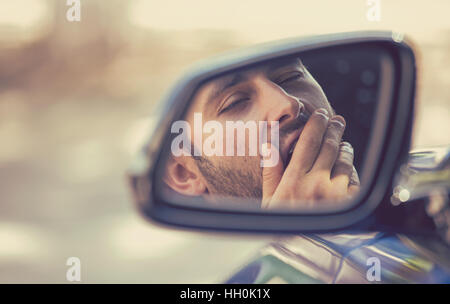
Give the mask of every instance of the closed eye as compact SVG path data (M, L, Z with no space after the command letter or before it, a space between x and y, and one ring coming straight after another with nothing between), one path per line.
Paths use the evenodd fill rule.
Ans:
M251 99L247 97L244 98L236 98L236 100L229 102L227 106L224 107L220 110L219 115L223 113L228 112L232 110L236 109L242 106L248 101Z
M303 73L302 73L298 71L294 71L296 72L292 72L286 73L280 77L280 78L276 83L280 85L287 84L289 83L300 79L303 78Z

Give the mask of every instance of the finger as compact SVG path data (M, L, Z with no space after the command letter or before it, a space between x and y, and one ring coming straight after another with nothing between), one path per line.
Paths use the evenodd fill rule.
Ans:
M360 187L360 182L358 174L355 167L353 166L352 174L350 180L349 184L348 193L349 196L353 196L359 191Z
M279 157L273 157L275 152L279 154L278 150L275 146L271 146L270 143L267 143L265 149L267 153L265 153L266 156L263 161L264 162L262 172L262 192L263 196L262 201L262 208L266 208L267 204L277 188L279 184L283 174L283 163ZM273 159L279 160L275 162L270 161Z
M355 167L353 165L352 174L350 180L350 185L353 185L360 186L360 182L358 174Z
M360 186L358 185L350 185L348 188L348 196L352 197L357 194L360 188Z
M317 110L312 114L301 133L295 148L290 162L286 170L285 174L292 177L297 177L303 175L310 170L316 158L321 146L323 136L328 125L328 111L322 108Z
M342 142L339 147L339 153L334 165L332 173L331 180L334 186L338 189L343 189L347 192L353 172L353 164L354 154L352 146L347 142Z
M345 120L342 116L336 115L331 118L324 136L319 154L317 158L311 171L326 171L329 177L330 175L339 153L339 145L341 141L344 130L346 125Z

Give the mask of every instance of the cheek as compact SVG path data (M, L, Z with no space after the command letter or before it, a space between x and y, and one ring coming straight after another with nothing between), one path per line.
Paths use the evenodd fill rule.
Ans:
M217 170L223 170L222 174L228 170L241 175L256 176L260 174L260 157L242 156L214 156L212 157L206 157Z
M259 150L260 128L260 121L267 121L262 110L255 101L246 111L244 115L237 115L229 120L220 122L223 127L223 143L224 155L225 155L227 147L233 151L231 155L238 156L258 156ZM244 151L244 155L242 155L242 151ZM227 121L229 125L227 126Z
M245 127L241 126L237 128L224 128L224 150L228 150L227 155L231 152L232 156L248 156L252 157L258 155L259 147L259 138L258 121L251 121L249 122L245 122Z
M259 151L259 139L260 133L258 121L229 121L228 124L216 122L213 129L211 128L204 127L201 134L203 152L208 156L257 156Z

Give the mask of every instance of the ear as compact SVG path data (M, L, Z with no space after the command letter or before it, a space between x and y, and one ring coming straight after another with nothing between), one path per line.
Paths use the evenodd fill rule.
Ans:
M191 196L197 196L205 194L207 191L206 183L204 182L203 177L193 163L190 162L182 157L170 157L167 162L166 167L166 171L165 175L164 180L169 187L173 190L180 194Z

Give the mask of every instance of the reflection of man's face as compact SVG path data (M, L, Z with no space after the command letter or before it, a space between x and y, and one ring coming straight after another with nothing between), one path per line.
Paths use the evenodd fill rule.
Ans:
M324 108L333 113L332 109L321 87L298 59L292 59L231 74L211 80L200 88L194 97L185 119L190 125L194 125L193 118L195 113L202 113L203 122L213 120L220 122L225 127L225 121L278 121L280 134L280 156L286 167L289 157L289 152L299 135L306 121L300 117L307 117L318 108ZM201 175L197 181L205 185L193 191L178 191L186 194L199 194L197 191L224 196L232 196L252 198L262 198L262 171L260 165L260 156L249 156L246 152L246 156L216 156L184 157L185 166ZM247 136L246 144L248 147L249 141ZM224 130L224 139L226 135Z

